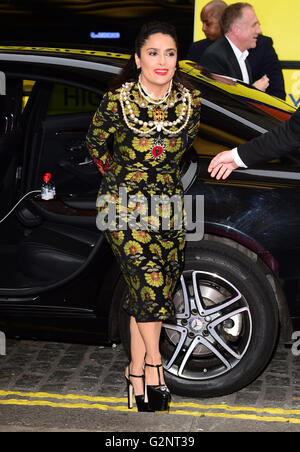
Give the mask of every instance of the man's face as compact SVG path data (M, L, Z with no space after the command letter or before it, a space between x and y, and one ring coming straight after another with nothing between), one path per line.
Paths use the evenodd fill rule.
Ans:
M211 8L204 8L201 13L201 20L203 24L202 29L204 33L209 40L214 41L220 38L222 34L220 29L219 20L215 17L213 16L213 12Z
M258 35L262 32L256 15L254 11L251 7L244 7L243 12L241 20L237 22L235 26L239 44L239 48L243 51L252 48L256 47Z

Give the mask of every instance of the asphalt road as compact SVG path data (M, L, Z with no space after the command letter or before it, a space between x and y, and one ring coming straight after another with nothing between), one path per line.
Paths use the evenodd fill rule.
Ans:
M128 446L135 450L150 446L167 445L195 448L199 446L202 432L300 432L300 358L292 354L290 349L280 345L272 361L261 377L249 386L234 394L218 398L208 399L195 399L173 396L169 413L138 413L127 408L123 371L127 360L121 345L114 348L44 342L7 340L6 356L0 356L0 432L102 432L100 444L109 447Z

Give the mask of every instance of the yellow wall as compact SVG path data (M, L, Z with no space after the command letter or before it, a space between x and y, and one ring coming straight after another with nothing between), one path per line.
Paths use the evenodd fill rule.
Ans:
M274 43L274 47L280 60L299 61L299 70L284 70L285 85L287 94L287 102L295 106L300 106L300 48L299 11L299 0L253 0L248 2L254 7L260 23L263 34L272 37ZM195 0L195 15L194 38L195 41L206 38L202 31L202 24L200 20L200 12L202 8L209 0ZM237 1L225 0L227 4L231 4Z

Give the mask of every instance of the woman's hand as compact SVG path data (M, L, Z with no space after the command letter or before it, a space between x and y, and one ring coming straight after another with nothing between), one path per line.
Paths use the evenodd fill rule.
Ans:
M232 171L239 167L238 166L234 161L232 155L232 151L225 151L216 155L212 160L208 168L208 172L211 173L211 177L216 177L217 180L222 179L220 178L225 179L230 175Z

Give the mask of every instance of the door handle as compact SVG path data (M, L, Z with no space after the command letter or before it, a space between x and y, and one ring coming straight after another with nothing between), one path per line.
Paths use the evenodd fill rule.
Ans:
M10 131L12 132L14 128L14 114L12 113L10 113L11 120Z
M4 135L6 135L9 131L9 133L13 131L15 123L14 113L10 113L4 115Z
M5 120L4 134L7 134L8 128L9 120L8 116L4 116Z

